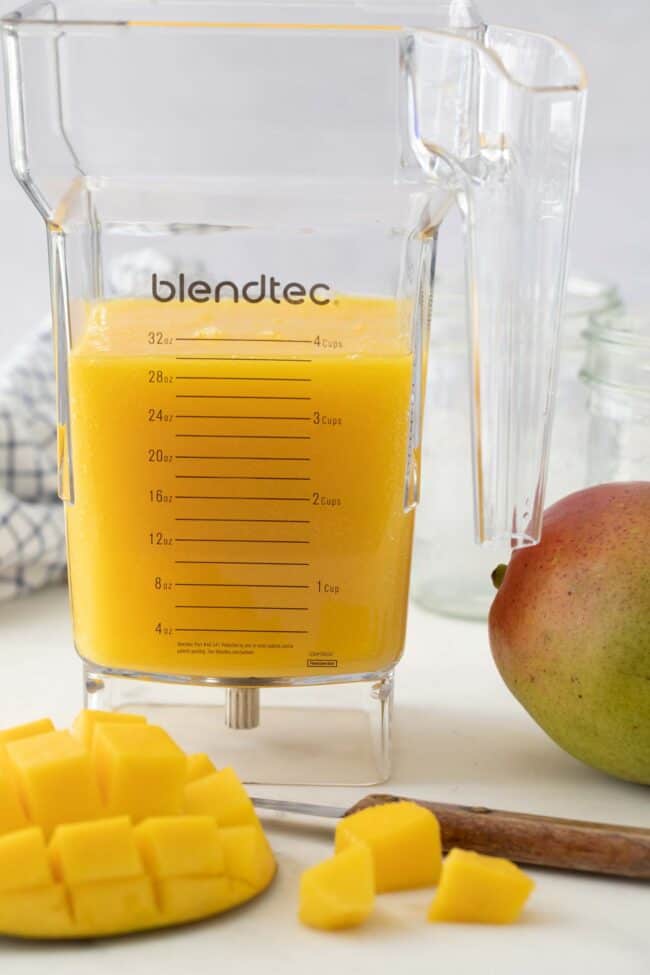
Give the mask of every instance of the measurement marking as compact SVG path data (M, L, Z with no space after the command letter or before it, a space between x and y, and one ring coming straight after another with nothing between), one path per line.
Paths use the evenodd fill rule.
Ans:
M310 544L310 540L294 540L272 539L251 539L229 538L207 538L185 537L180 537L173 539L177 542L223 543L250 544L299 544L306 545Z
M272 338L254 338L232 337L176 337L174 341L205 342L244 342L267 343L311 344L314 341L310 339L305 340Z
M197 433L199 434L189 433L175 433L175 436L181 438L223 439L263 439L286 440L311 440L311 435L254 435L244 434L236 435Z
M276 382L280 381L285 382L311 382L312 378L298 377L279 377L257 376L197 376L175 375L176 380L222 381L253 381Z
M251 606L229 605L195 604L176 604L174 609L211 609L222 610L226 609L241 610L268 611L278 610L279 611L308 611L309 607L277 606Z
M222 415L190 414L182 414L176 413L176 419L213 419L236 420L270 420L293 421L310 421L312 418L308 416L270 416L266 415L262 416L258 415Z
M306 519L299 520L289 519L269 519L241 518L195 517L176 517L174 521L191 522L222 522L245 523L263 523L286 524L310 524L310 521Z
M182 361L226 361L230 362L239 361L249 362L298 363L313 363L312 358L302 358L294 357L290 358L242 356L230 355L232 356L217 356L201 355L197 356L185 355L178 355L173 358Z
M259 480L298 481L307 481L311 480L311 476L286 476L268 475L264 476L260 475L204 475L174 474L175 478L180 479L214 479L237 480Z
M279 584L265 584L233 583L228 584L220 583L205 583L183 582L174 582L175 586L180 587L203 587L226 588L246 588L297 589L306 590L310 588L310 585Z
M219 455L176 455L176 459L205 459L224 460L279 461L308 462L312 458L306 457L284 457L262 456L241 456Z
M308 634L309 630L288 630L266 629L247 629L225 628L198 628L176 627L174 632L195 632L238 633L262 633L285 634L300 634L304 635Z
M269 497L245 496L180 496L176 495L176 500L230 500L259 501L272 501L291 502L298 501L305 502L310 501L310 497L277 497L273 496Z
M242 561L196 560L182 560L176 559L174 564L189 564L193 565L197 564L206 565L236 565L255 566L310 567L310 562L281 562L259 561Z
M217 399L250 400L298 401L311 401L312 397L308 396L285 396L263 395L237 395L215 394L175 394L175 398L192 399Z

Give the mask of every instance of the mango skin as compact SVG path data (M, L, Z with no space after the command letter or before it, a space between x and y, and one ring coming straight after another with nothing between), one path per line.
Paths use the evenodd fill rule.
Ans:
M490 646L500 674L515 697L558 745L585 763L617 777L637 783L650 784L650 481L599 485L568 496L545 510L541 544L514 552L489 614Z

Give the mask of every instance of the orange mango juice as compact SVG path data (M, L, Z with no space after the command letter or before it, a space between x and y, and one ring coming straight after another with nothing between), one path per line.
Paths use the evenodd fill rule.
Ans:
M413 360L406 309L389 299L338 297L326 307L280 306L266 301L252 310L232 302L210 305L159 304L150 299L118 299L86 305L77 314L77 338L69 358L70 429L64 443L71 453L72 501L66 505L69 569L75 640L80 656L98 665L142 674L272 678L329 677L378 672L390 667L402 653L414 514L405 505L411 414Z

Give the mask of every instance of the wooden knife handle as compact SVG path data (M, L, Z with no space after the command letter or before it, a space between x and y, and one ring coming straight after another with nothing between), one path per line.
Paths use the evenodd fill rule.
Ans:
M505 857L519 863L640 879L650 879L650 829L602 824L497 810L483 807L462 806L415 799L411 800L432 811L439 820L444 850L459 847L490 855ZM406 798L390 795L375 794L367 796L344 814Z

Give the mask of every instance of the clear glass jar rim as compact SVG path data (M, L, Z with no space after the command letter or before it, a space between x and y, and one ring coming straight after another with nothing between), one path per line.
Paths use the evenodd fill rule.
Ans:
M609 389L613 393L633 397L636 402L650 402L650 311L615 310L592 316L584 333L585 345L585 359L580 375L584 382L591 386Z
M591 342L613 344L635 350L650 352L650 309L643 311L612 308L589 316L588 326L585 332L585 338Z

